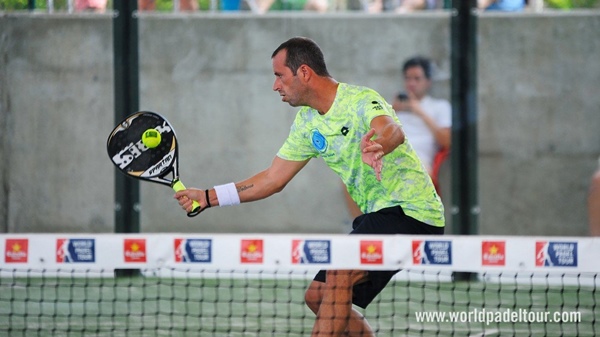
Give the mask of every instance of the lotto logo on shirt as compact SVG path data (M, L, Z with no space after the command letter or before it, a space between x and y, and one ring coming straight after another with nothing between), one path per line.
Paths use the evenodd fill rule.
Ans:
M360 240L360 258L361 264L383 264L383 245L382 241L372 241Z
M412 243L413 265L452 265L452 248L451 241L439 241L417 240L413 240Z
M124 262L146 262L146 239L124 239Z
M329 264L331 260L331 242L328 240L292 240L292 264Z
M57 239L56 244L56 263L95 263L95 239Z
M241 263L263 263L263 258L264 254L263 247L263 240L259 239L249 240L251 239L242 239L241 242L241 246L240 259Z
M179 238L174 240L174 246L175 262L180 263L210 263L212 260L212 240L208 239L187 239Z
M505 241L482 241L482 266L505 266Z
M535 265L538 267L577 267L577 252L578 246L577 242L560 242L536 241L535 258Z
M5 263L28 263L28 239L6 239L5 244Z

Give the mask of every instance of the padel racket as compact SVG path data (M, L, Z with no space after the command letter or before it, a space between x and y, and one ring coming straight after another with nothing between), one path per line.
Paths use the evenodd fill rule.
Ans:
M128 176L169 186L176 191L184 190L186 186L179 180L178 159L178 144L174 129L164 117L154 112L140 111L131 115L114 128L109 136L107 142L108 155L115 166L122 172ZM142 134L149 129L155 129L160 133L161 137L160 143L155 148L148 148L142 141ZM190 217L196 216L202 211L198 202L194 201L192 211L186 214Z

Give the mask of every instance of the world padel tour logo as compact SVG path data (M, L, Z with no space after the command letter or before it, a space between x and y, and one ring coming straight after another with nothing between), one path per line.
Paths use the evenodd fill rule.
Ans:
M538 267L576 267L578 263L577 256L578 242L568 242L536 241L535 258L535 265Z
M482 241L482 266L505 266L505 241Z
M175 263L210 263L212 260L212 240L208 239L190 239L176 238L174 241L174 245Z
M240 259L241 263L263 263L264 254L263 245L263 240L259 239L241 239L241 244Z
M134 263L139 262L146 262L146 255L147 257L146 249L146 239L124 239L124 262L132 262Z
M413 240L412 243L413 265L452 265L452 248L451 241L440 241L418 240Z
M292 264L329 264L331 260L331 244L330 240L292 240Z
M28 239L6 239L5 244L5 263L28 263Z
M360 242L360 258L361 264L379 264L379 265L383 264L383 244L381 240L372 241L362 240Z
M78 239L57 239L56 244L56 263L95 263L95 239Z

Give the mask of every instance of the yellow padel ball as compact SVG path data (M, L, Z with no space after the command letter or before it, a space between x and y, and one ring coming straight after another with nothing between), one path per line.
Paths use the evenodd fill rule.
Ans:
M157 147L160 144L161 140L161 135L159 131L158 133L158 130L151 128L153 129L147 129L142 135L142 141L145 146L150 149Z

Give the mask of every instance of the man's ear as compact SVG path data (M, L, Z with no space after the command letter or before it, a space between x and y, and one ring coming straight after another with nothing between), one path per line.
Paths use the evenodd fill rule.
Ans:
M311 68L304 64L302 64L298 69L297 73L299 77L301 77L303 80L308 81L312 75L312 73L313 73Z

